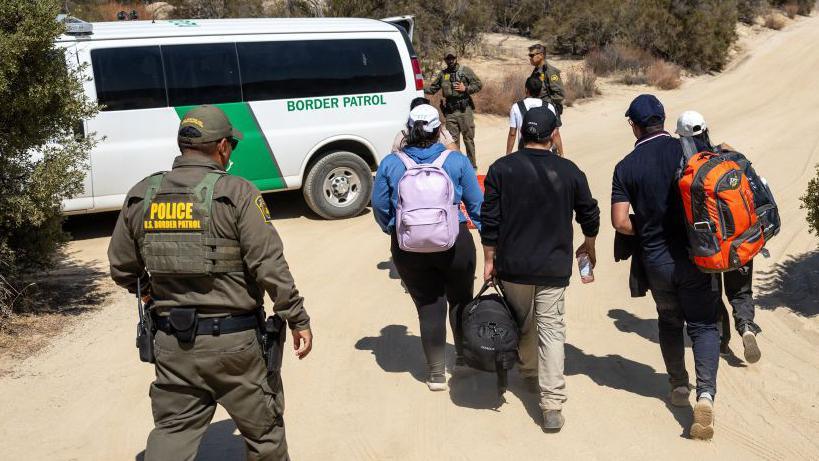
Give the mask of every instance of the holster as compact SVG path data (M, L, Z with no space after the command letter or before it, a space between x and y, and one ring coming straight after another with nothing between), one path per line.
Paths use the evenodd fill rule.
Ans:
M280 372L282 363L284 344L286 337L286 322L278 315L274 314L267 318L264 323L263 340L263 353L266 363L268 373L276 373Z
M155 329L150 315L146 315L145 320L137 324L136 346L138 349L140 361L147 363L155 363L154 340Z
M169 313L169 322L173 330L174 335L181 344L191 344L195 341L198 324L198 316L195 308L172 308Z

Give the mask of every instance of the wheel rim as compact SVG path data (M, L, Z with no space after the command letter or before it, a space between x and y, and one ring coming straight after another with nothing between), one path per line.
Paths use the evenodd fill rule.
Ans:
M344 167L339 167L330 171L324 179L322 189L325 200L332 205L338 207L346 207L352 205L361 192L361 180L358 174L352 168Z

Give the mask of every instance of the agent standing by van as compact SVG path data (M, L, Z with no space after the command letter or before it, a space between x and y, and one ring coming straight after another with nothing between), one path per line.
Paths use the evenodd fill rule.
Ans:
M468 229L466 217L458 210L459 229L454 245L446 251L423 253L401 250L396 233L396 211L399 199L398 184L408 169L396 154L392 153L383 159L376 174L372 199L372 205L376 221L384 233L391 234L391 251L393 262L417 309L420 324L421 340L428 367L427 384L431 391L443 391L447 389L445 360L447 304L457 352L456 365L462 365L460 333L455 326L457 307L472 300L476 265L476 250L472 235ZM433 164L445 151L445 147L438 142L441 123L436 109L429 105L421 105L411 110L407 126L407 137L403 151L416 164ZM450 179L454 188L453 206L463 202L473 223L480 229L480 209L483 196L474 171L466 158L458 153L446 157L441 167Z
M156 326L155 351L156 378L150 390L155 426L148 439L145 460L194 459L218 403L228 411L245 440L248 460L288 460L283 418L284 402L280 374L268 372L257 337L265 292L274 300L274 312L286 320L292 330L294 353L303 360L313 347L310 320L286 263L281 242L260 192L248 181L224 172L234 148L242 137L221 110L212 106L201 106L186 113L179 126L178 142L182 155L175 159L172 171L147 177L128 192L108 249L112 279L133 294L140 283L155 304L152 314Z
M468 67L460 65L457 61L457 52L453 49L448 49L444 56L447 67L436 73L425 93L430 94L435 94L440 90L443 94L442 108L446 121L446 127L460 147L460 138L462 134L466 153L474 169L477 169L476 156L474 141L475 132L474 111L474 103L471 96L482 89L482 83L473 71Z
M658 311L659 341L671 388L670 402L675 406L689 406L689 378L685 364L684 330L691 339L695 365L697 401L690 433L694 439L711 439L713 435L713 405L716 389L720 339L717 324L721 290L714 286L712 276L701 271L689 260L683 209L676 178L683 153L681 143L664 130L665 112L659 100L654 95L640 95L632 101L626 113L633 133L637 139L633 151L617 164L613 173L611 220L616 231L625 235L636 235L649 287ZM630 207L634 212L633 221L629 215Z
M545 54L545 47L541 44L536 44L529 47L529 51L528 55L530 62L534 67L531 76L539 79L543 85L539 96L544 102L553 104L557 110L558 117L563 114L563 102L565 97L565 93L560 75L560 71L546 61Z
M542 429L548 432L560 431L564 423L562 407L566 399L564 371L565 313L564 296L572 272L573 216L580 225L586 240L576 252L588 254L593 264L595 260L595 241L599 230L600 212L596 201L592 196L585 174L572 162L559 156L554 150L553 138L557 130L558 117L550 110L543 106L530 109L523 118L522 133L524 148L497 160L488 170L485 182L486 193L481 212L482 223L481 236L484 252L484 280L500 279L507 299L521 327L519 350L521 374L533 389L537 389L540 407L543 413Z

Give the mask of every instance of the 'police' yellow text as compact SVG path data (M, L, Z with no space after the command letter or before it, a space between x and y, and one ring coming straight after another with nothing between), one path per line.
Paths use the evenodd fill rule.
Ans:
M155 202L151 204L150 211L150 220L158 219L162 220L169 219L192 219L192 212L193 206L192 202L166 203L157 203Z
M143 223L143 229L147 231L168 230L202 230L201 220L197 219L193 219L193 202L185 202L159 203L153 202L150 207L149 217Z

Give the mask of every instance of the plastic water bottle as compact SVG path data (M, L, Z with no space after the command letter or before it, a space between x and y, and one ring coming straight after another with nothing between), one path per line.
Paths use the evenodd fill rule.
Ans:
M584 284L594 282L594 277L593 270L590 258L587 253L582 253L577 256L577 261L580 274L581 280Z

